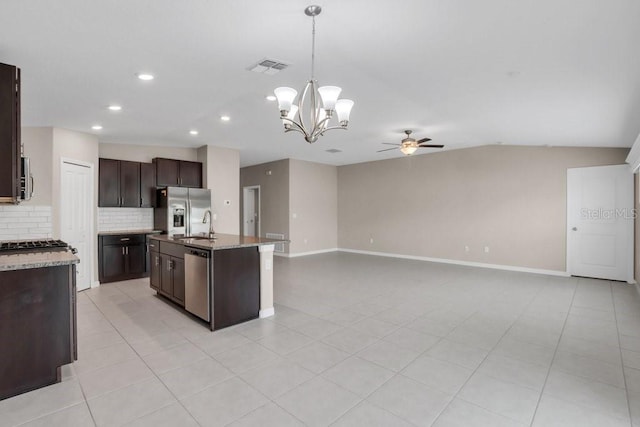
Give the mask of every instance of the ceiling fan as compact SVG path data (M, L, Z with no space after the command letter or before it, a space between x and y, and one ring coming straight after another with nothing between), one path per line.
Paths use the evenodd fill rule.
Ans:
M389 145L393 145L396 147L377 151L380 152L388 151L400 148L403 154L408 155L412 154L419 148L443 148L445 145L424 144L432 139L428 138L424 138L417 140L411 137L412 130L405 130L406 138L403 139L400 144L384 143L382 144Z

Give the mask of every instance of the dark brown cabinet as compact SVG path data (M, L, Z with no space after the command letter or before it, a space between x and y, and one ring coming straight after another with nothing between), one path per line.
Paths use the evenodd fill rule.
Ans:
M259 251L254 247L220 250L213 251L213 325L216 330L259 317L260 301L260 258Z
M0 400L60 381L61 366L77 360L76 303L76 273L75 264L50 267L4 271L0 272L0 355Z
M168 298L184 307L185 289L184 250L183 245L166 242L160 242L151 240L149 245L160 245L156 251L157 246L150 247L151 254L150 265L150 286L160 294Z
M149 264L150 282L150 286L157 291L161 288L162 273L162 256L157 248L158 244L157 242L149 242Z
M202 163L197 162L160 158L153 158L156 170L156 184L158 187L177 186L181 187L202 188Z
M20 181L21 169L20 159L21 155L20 144L20 71L17 67L0 63L0 154L0 199L1 203L18 203L20 199Z
M150 208L155 206L156 182L156 176L155 165L152 163L140 163L140 207Z
M118 160L107 159L99 158L99 207L140 207L141 198L140 195L140 163Z
M130 279L144 277L146 273L146 243L144 234L122 234L118 235L100 235L99 238L98 254L99 258L99 280L103 283Z
M119 160L99 158L99 207L153 207L155 202L156 180L155 164L151 163L143 163Z
M196 162L184 161L180 161L180 186L185 187L202 188L202 163Z

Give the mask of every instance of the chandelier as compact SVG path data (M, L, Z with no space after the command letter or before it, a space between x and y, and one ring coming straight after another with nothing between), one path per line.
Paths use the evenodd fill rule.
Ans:
M319 87L314 75L315 55L315 17L321 13L321 7L313 5L305 8L305 14L313 19L312 30L311 77L306 84L296 104L294 102L298 93L295 89L287 87L279 87L274 90L280 112L280 117L283 123L285 132L297 131L303 134L306 141L310 143L316 142L319 136L323 135L326 131L336 129L347 129L350 113L354 103L351 99L337 99L342 89L336 86L325 86ZM330 126L330 120L337 114L338 126Z

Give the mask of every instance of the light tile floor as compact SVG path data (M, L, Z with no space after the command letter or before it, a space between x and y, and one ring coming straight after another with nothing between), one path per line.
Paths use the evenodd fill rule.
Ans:
M640 426L640 297L634 286L623 283L525 274L342 253L334 253L300 258L275 260L275 317L253 321L213 333L151 292L145 279L104 285L78 294L79 361L64 368L64 382L0 402L0 426L225 426L494 426Z

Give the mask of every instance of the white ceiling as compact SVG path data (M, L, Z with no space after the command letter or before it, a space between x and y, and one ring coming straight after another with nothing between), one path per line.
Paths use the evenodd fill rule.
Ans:
M417 138L428 136L448 149L490 144L630 147L640 131L640 2L633 0L368 0L319 0L324 12L317 18L316 76L320 84L342 86L343 96L355 100L349 131L332 131L310 146L298 133L283 134L276 105L263 98L276 87L286 85L301 90L310 73L311 20L302 12L313 0L108 0L1 0L0 5L0 62L19 65L23 74L23 126L54 126L98 134L102 142L183 146L215 145L240 150L242 166L289 157L338 165L402 156L399 150L377 154L382 142L400 142L402 129L413 129ZM246 68L267 56L290 63L291 67L275 76L251 73ZM146 70L156 75L154 82L139 82L134 74ZM124 110L116 114L105 109L111 103L121 104ZM221 113L232 116L229 123L219 121ZM90 130L95 122L105 126L100 132ZM195 138L187 133L193 128L201 133ZM335 148L343 151L334 155L324 151Z

